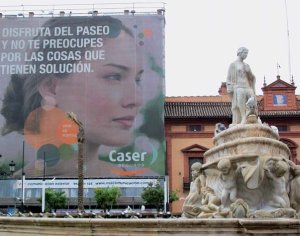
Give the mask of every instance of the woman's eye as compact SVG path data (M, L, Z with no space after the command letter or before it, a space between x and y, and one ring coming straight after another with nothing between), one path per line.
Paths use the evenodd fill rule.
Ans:
M119 74L111 74L113 75L108 75L104 76L104 79L118 81L120 81L122 76Z
M140 76L136 78L136 84L140 85L139 84L141 83L142 79Z
M135 80L137 85L141 85L140 84L142 80L142 73L138 74Z

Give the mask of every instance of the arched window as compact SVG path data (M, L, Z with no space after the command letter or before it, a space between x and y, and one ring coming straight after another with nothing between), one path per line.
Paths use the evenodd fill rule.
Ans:
M289 139L285 138L282 138L279 140L286 144L289 148L291 152L290 160L294 162L296 164L300 164L300 160L297 159L297 152L298 144L293 141Z

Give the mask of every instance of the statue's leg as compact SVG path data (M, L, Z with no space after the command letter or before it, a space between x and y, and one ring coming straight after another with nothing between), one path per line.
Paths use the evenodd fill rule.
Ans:
M241 118L241 122L239 123L246 123L246 109L242 108L240 110Z
M237 88L235 92L234 108L235 108L234 112L233 113L235 116L235 124L237 124L241 123L241 100L240 102L241 98L241 89L239 88Z
M236 119L238 124L241 123L242 119L240 107L237 112L237 118Z
M239 92L239 106L240 114L241 118L240 123L246 123L246 107L247 97L248 93L247 95L247 90L243 89L240 89Z
M233 107L235 108L232 108L232 124L237 124L238 122L238 115L239 111L237 107Z
M237 193L237 189L235 188L231 190L230 195L230 200L231 202L235 202L237 198L236 199Z
M232 119L232 124L237 124L238 122L238 112L239 112L238 108L237 99L236 100L237 96L236 92L235 92L232 97L231 100L232 105L231 103Z
M278 203L278 204L280 208L284 208L288 207L288 204L287 203L282 196L274 196L274 202Z
M225 207L228 197L229 193L228 194L227 190L223 189L221 196L221 201L222 207Z

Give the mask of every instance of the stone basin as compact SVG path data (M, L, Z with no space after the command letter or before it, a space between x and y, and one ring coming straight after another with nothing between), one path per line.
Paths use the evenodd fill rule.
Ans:
M241 125L235 125L220 133L214 138L214 142L215 146L204 153L206 164L217 160L223 157L239 155L245 154L246 155L252 154L263 158L268 157L282 157L288 159L291 154L289 149L287 145L280 141L277 133L272 130L269 126L261 124L245 124Z
M208 219L184 219L180 218L164 219L89 219L52 218L6 217L0 217L0 235L27 236L41 235L46 236L64 236L62 235L83 236L91 235L95 236L112 235L118 236L131 235L210 235L289 235L300 235L300 219Z

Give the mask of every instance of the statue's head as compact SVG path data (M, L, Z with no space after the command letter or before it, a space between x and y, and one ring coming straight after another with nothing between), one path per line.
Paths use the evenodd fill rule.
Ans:
M192 164L191 168L192 170L196 170L200 171L201 167L202 169L202 164L199 162L194 162L196 163Z
M289 172L289 166L286 161L282 160L271 159L267 160L264 168L266 172L267 175L270 175L270 173L278 178L283 176L288 170Z
M217 168L224 174L228 174L231 168L231 163L229 159L221 159L218 163Z
M244 59L247 57L248 53L249 50L245 47L240 47L237 51L237 56L238 56Z
M287 164L288 163L282 160L280 160L276 162L275 167L275 172L274 174L278 177L282 177L289 169L289 165Z
M199 176L200 172L201 172L202 164L199 162L194 162L196 163L192 164L191 169L191 171L193 179L194 179Z

